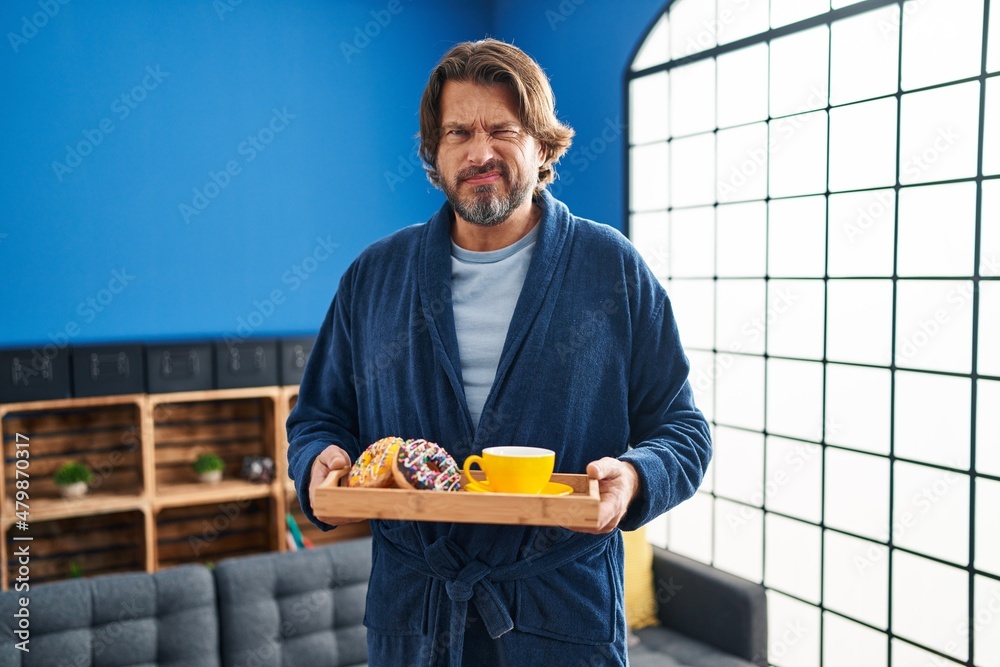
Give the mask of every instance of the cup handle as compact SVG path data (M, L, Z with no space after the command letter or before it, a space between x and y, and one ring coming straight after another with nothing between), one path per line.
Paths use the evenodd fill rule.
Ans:
M479 465L480 469L483 469L483 460L481 456L477 455L470 455L465 460L463 466L463 473L466 479L466 487L472 486L479 491L486 491L485 487L481 486L471 475L471 467L474 463Z

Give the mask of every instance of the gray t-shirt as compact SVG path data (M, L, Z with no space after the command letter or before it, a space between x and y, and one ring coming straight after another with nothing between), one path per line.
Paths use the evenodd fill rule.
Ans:
M493 383L511 319L529 267L539 229L537 224L528 234L510 246L493 251L479 252L462 249L452 242L452 274L453 306L463 382L468 407L474 424L477 428L484 405Z

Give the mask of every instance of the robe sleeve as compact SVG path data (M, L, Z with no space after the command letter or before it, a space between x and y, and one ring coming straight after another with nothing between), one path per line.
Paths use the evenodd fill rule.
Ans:
M695 405L688 377L690 366L682 347L668 296L650 270L639 260L636 272L627 283L634 289L630 300L635 313L629 391L629 419L632 448L618 458L635 466L640 482L640 490L619 526L623 530L634 530L692 496L700 485L711 457L712 445L708 423Z
M354 461L360 453L358 435L358 406L354 378L350 317L350 301L349 276L353 273L350 268L343 278L320 330L305 369L297 402L287 421L289 476L294 480L298 499L306 517L319 528L330 531L333 527L316 519L310 503L309 490L311 467L316 457L330 444L340 445Z

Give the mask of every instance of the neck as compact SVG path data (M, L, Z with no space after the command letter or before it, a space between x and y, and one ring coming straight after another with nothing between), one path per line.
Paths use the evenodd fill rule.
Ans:
M456 213L454 215L455 219L452 229L452 239L460 248L478 252L492 251L512 245L529 233L541 219L541 209L528 197L524 203L512 212L509 218L499 225L491 226L483 226L470 223Z

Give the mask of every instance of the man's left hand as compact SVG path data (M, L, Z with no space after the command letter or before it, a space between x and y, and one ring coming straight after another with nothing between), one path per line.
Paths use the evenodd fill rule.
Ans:
M640 484L638 475L632 464L610 457L605 457L587 465L587 476L599 482L600 499L597 526L593 529L573 528L579 532L597 534L608 533L615 529L626 513L630 503L638 493Z

